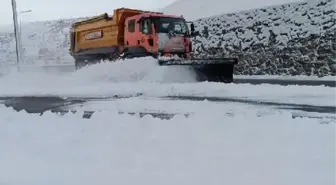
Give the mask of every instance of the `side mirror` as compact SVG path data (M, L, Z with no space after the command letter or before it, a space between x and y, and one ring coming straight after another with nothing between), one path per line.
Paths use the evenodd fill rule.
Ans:
M193 23L192 22L190 26L191 28L191 29L192 34L195 30L195 27Z

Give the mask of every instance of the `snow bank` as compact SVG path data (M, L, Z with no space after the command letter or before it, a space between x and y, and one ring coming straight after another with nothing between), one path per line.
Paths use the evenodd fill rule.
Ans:
M81 119L79 114L68 114L63 116L47 113L42 116L27 114L23 112L18 113L1 105L0 124L0 184L6 184L19 185L23 184L30 185L48 184L53 185L120 184L124 185L143 184L154 184L158 185L179 184L183 185L224 184L240 185L253 183L262 185L266 184L307 185L323 184L328 185L334 184L335 165L335 123L319 124L319 120L309 119L292 119L290 115L280 113L261 117L249 114L237 116L218 114L199 114L193 115L188 118L177 116L170 121L157 119L147 116L141 119L137 116L121 115L108 112L101 112L93 115L92 119L88 120Z

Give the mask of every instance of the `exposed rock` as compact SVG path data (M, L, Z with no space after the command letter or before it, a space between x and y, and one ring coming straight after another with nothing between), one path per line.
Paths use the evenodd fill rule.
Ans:
M215 54L228 57L237 56L243 56L243 60L235 67L235 74L252 75L307 75L322 76L335 75L335 45L336 21L335 0L322 0L301 3L294 3L232 14L227 14L198 20L195 22L196 28L200 35L194 39L194 49L198 54L202 53Z

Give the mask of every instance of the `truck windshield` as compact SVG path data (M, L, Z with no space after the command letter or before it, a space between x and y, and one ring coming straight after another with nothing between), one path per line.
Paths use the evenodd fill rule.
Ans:
M188 27L185 20L181 18L160 17L159 17L156 17L152 20L154 20L155 28L157 33L169 33L182 34L186 34L189 32Z

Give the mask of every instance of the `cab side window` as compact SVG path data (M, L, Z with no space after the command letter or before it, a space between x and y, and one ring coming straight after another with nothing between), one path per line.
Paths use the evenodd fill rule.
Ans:
M141 26L141 32L145 34L152 34L152 28L151 21L148 19L146 19L142 21Z
M130 20L128 23L128 32L133 33L131 32L135 32L135 25L136 21L133 19L134 20Z

